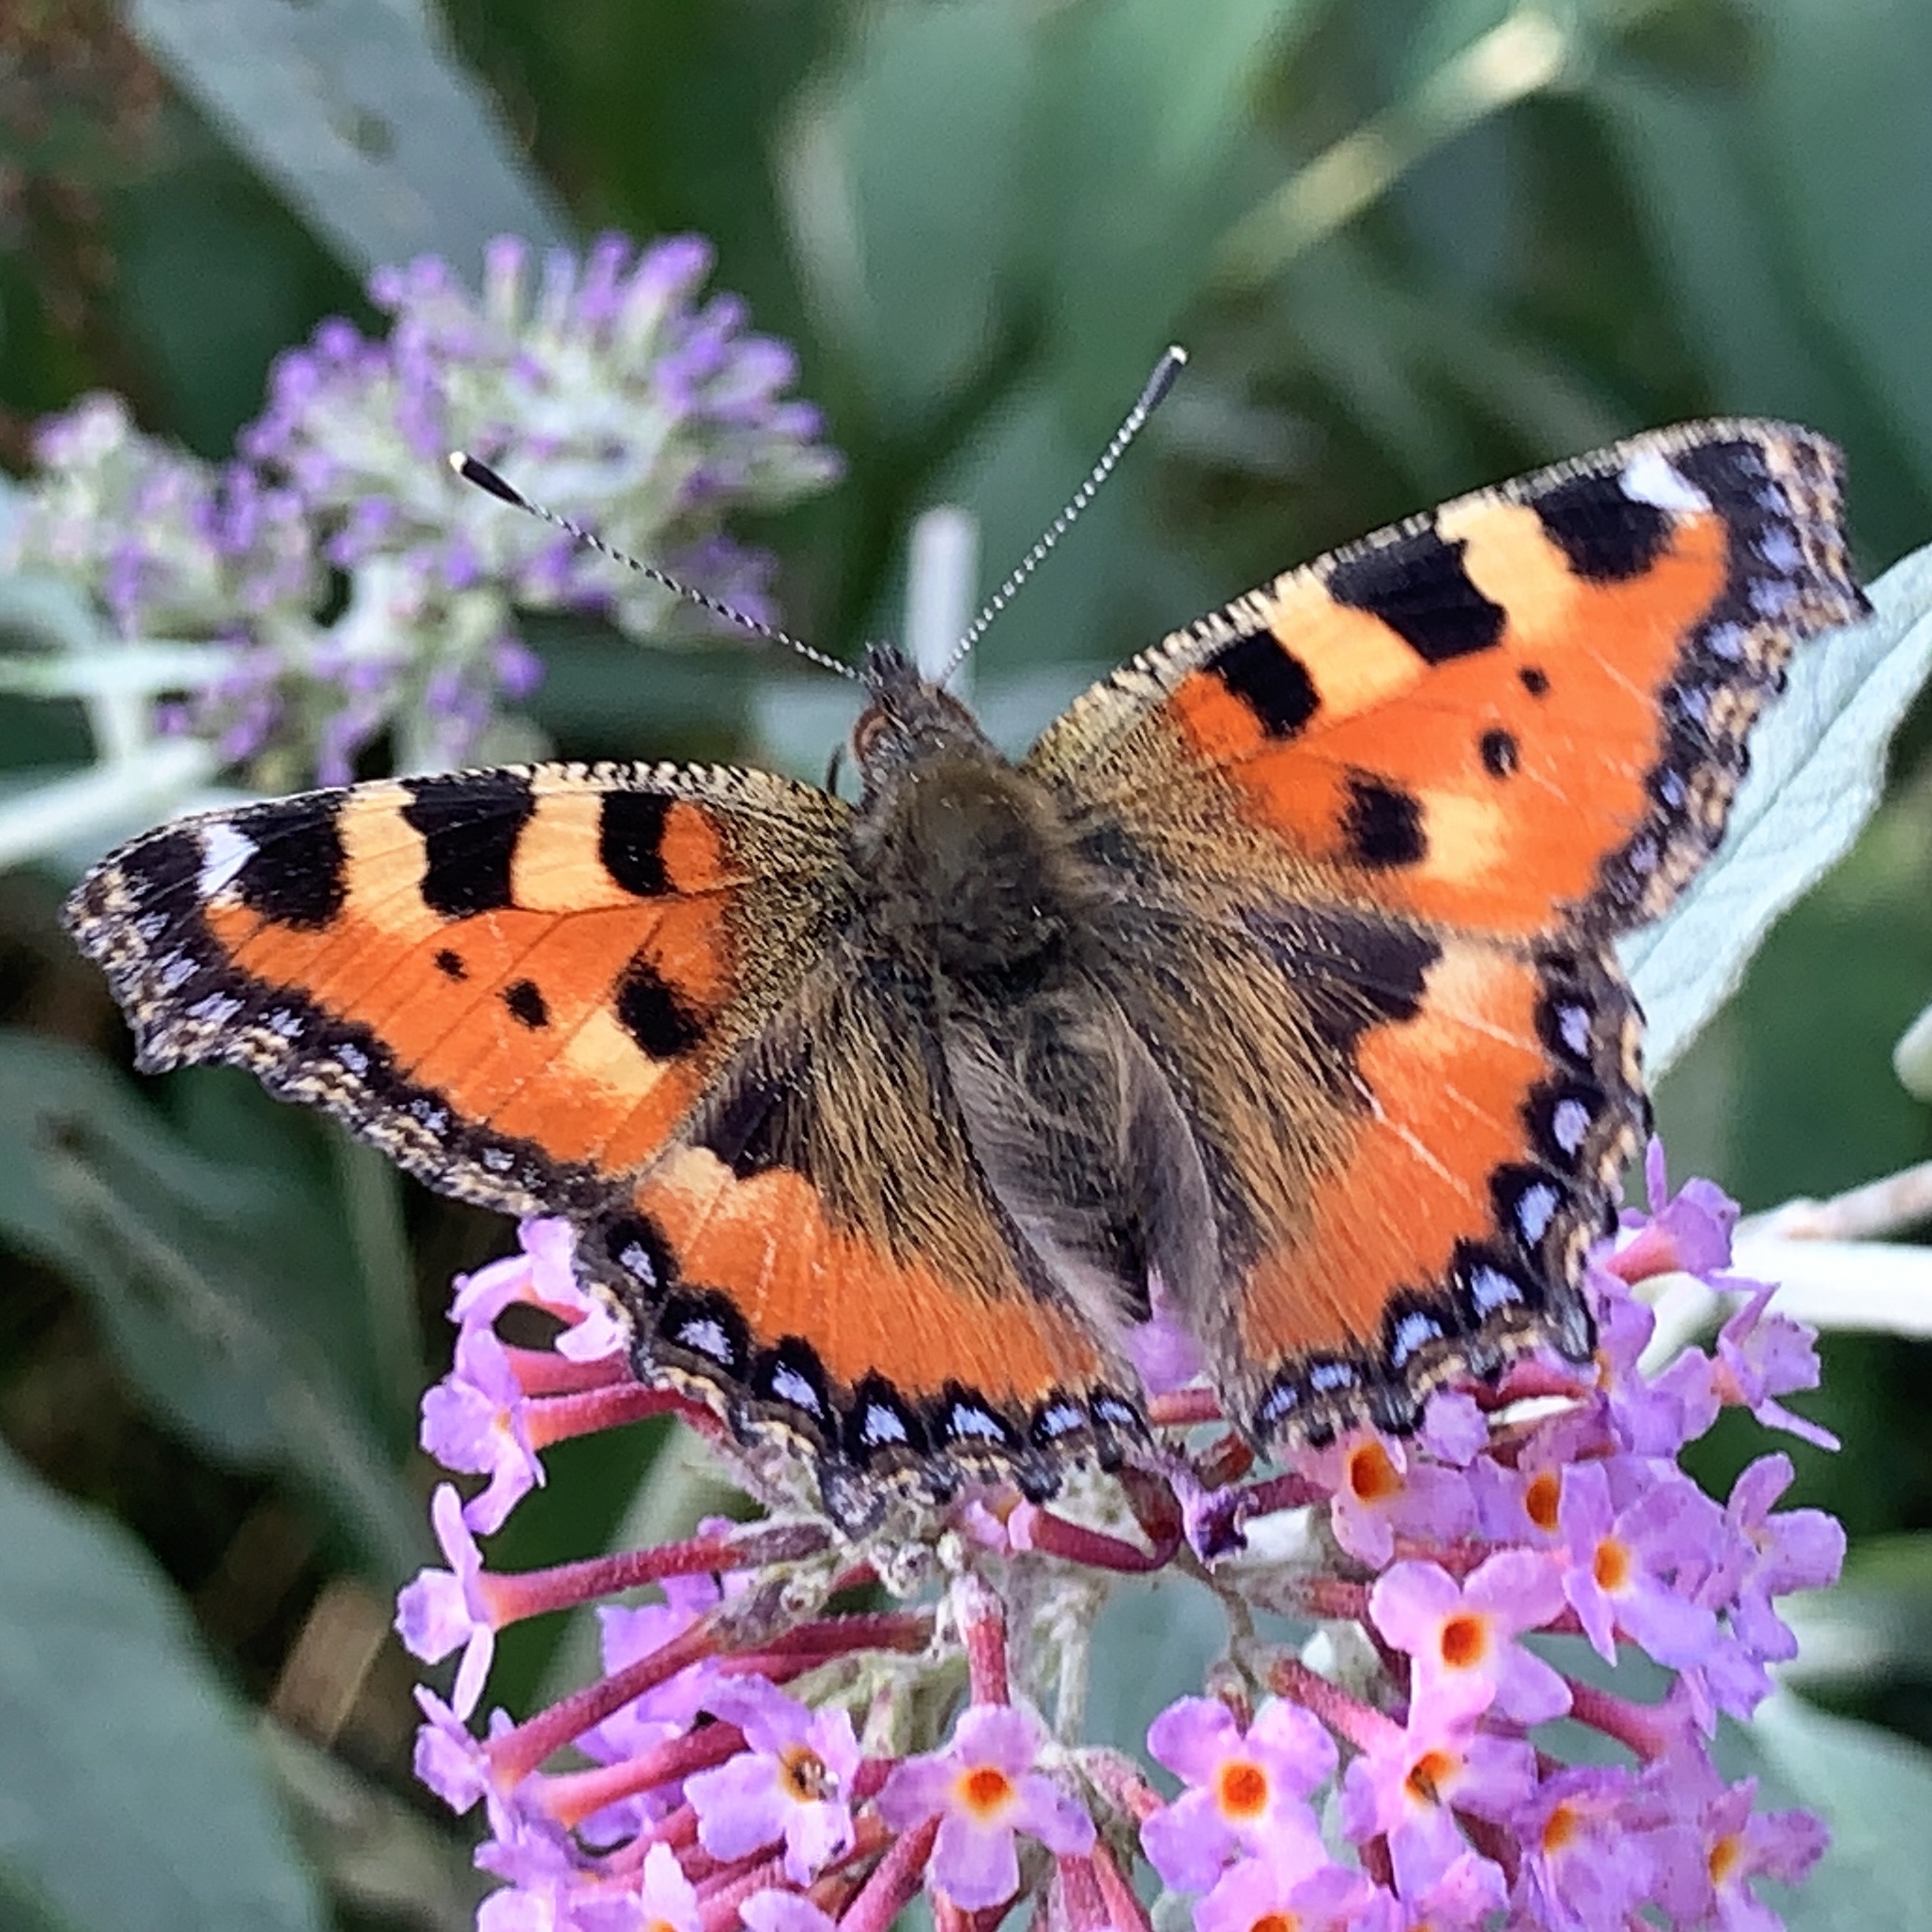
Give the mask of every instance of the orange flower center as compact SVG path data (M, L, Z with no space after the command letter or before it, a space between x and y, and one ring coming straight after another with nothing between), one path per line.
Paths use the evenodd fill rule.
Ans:
M1440 1654L1445 1664L1453 1669L1465 1670L1477 1667L1489 1653L1488 1618L1463 1612L1446 1618L1441 1630L1439 1643Z
M1420 1801L1431 1804L1440 1804L1442 1788L1457 1769L1458 1760L1448 1753L1433 1751L1423 1754L1412 1768L1405 1782L1410 1794Z
M1380 1442L1370 1441L1356 1447L1348 1458L1347 1476L1350 1491L1361 1502L1371 1504L1383 1501L1399 1492L1403 1481Z
M957 1782L955 1790L964 1807L982 1822L993 1820L1015 1801L1015 1786L1006 1773L994 1765L979 1765L965 1771Z
M1538 1473L1531 1479L1524 1495L1524 1510L1531 1522L1544 1533L1553 1533L1559 1524L1558 1508L1560 1493L1560 1479L1554 1472L1546 1470Z
M1580 1836L1581 1821L1575 1810L1568 1804L1558 1803L1552 1811L1541 1832L1541 1847L1546 1856L1561 1852Z
M1741 1853L1741 1842L1738 1834L1728 1834L1715 1841L1708 1854L1708 1868L1713 1886L1722 1886L1737 1866Z
M806 1803L824 1801L829 1796L835 1782L822 1758L807 1745L796 1743L785 1748L779 1755L780 1782L786 1795L796 1802Z
M1592 1565L1593 1576L1599 1587L1608 1594L1617 1594L1628 1586L1632 1568L1631 1553L1627 1545L1615 1538L1606 1538L1598 1544Z
M1249 1932L1298 1932L1300 1921L1297 1914L1277 1910L1265 1913L1252 1921Z
M1269 1793L1269 1783L1265 1771L1250 1761L1234 1761L1222 1766L1218 1779L1218 1799L1223 1815L1231 1818L1248 1819L1260 1816L1266 1808Z

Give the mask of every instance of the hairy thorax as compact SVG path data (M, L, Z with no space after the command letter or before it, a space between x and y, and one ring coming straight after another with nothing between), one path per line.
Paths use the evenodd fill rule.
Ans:
M969 983L1010 980L1022 982L1062 963L1090 924L1103 894L1095 871L1076 854L1053 796L1038 782L988 754L965 750L921 763L869 805L857 828L854 852L873 939L895 952L902 963L943 980Z

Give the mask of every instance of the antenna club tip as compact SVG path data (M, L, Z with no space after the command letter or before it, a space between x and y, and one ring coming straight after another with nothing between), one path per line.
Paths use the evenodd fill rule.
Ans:
M532 509L527 500L487 465L465 452L459 450L449 452L446 459L455 475L515 507Z
M1185 365L1189 360L1189 355L1185 348L1177 344L1169 344L1165 351L1165 360L1178 365Z

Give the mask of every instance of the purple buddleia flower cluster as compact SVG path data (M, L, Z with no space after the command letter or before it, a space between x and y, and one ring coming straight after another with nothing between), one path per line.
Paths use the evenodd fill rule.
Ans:
M1591 1256L1586 1281L1601 1339L1591 1369L1526 1362L1498 1386L1439 1392L1411 1439L1363 1430L1260 1472L1198 1386L1154 1399L1155 1441L1114 1475L1074 1472L1050 1507L989 1484L958 1498L920 1536L855 1538L791 1496L750 1522L706 1522L687 1540L530 1573L491 1572L477 1544L542 1476L547 1444L673 1410L755 1485L710 1412L633 1379L621 1319L576 1280L567 1225L526 1223L520 1252L458 1285L456 1369L425 1402L425 1445L450 1470L486 1479L464 1502L445 1484L433 1512L448 1568L425 1571L401 1596L397 1629L421 1659L460 1658L448 1699L423 1689L418 1772L456 1811L486 1808L480 1864L500 1882L480 1909L479 1932L882 1932L921 1891L944 1932L989 1932L1019 1903L1049 1932L1138 1931L1182 1912L1202 1932L1493 1932L1498 1927L1623 1932L1635 1924L1776 1932L1759 1881L1798 1882L1822 1853L1824 1828L1807 1813L1760 1811L1754 1782L1726 1780L1709 1751L1720 1715L1748 1719L1796 1646L1777 1600L1836 1578L1844 1533L1821 1511L1775 1507L1794 1473L1781 1452L1757 1457L1719 1503L1679 1467L1679 1453L1728 1407L1828 1445L1781 1399L1817 1382L1814 1337L1727 1270L1734 1207L1706 1182L1670 1198L1653 1148L1649 1209ZM1100 1598L1170 1565L1207 1578L1230 1612L1228 1655L1150 1727L1144 1763L1079 1735ZM476 1725L496 1631L528 1615L601 1601L602 1677L545 1710ZM1714 1344L1651 1364L1646 1280L1696 1275L1736 1306ZM535 1306L557 1325L550 1349L510 1347L495 1324L513 1301ZM1613 1667L1639 1652L1665 1672L1665 1694L1639 1698ZM1254 1612L1288 1612L1314 1629L1300 1646L1261 1639Z
M364 746L393 732L399 762L422 769L469 759L500 709L530 694L542 668L516 630L520 611L598 611L640 638L697 618L663 588L487 498L450 474L444 457L460 447L501 466L530 497L753 617L768 616L768 558L725 533L732 513L781 506L829 484L838 470L813 407L790 396L796 361L785 344L747 332L744 305L731 295L700 296L712 258L703 240L680 237L642 248L608 235L580 257L559 251L535 263L514 238L490 245L480 295L434 257L375 274L368 294L391 322L376 339L338 317L274 363L266 411L240 434L235 458L218 466L136 429L119 398L97 394L41 427L39 463L8 546L11 567L55 574L85 593L121 643L169 646L143 690L156 729L191 733L217 746L224 764L266 785L346 781Z

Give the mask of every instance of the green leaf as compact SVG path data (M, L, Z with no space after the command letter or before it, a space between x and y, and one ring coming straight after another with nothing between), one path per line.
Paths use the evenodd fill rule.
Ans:
M494 235L515 233L541 248L568 239L553 201L510 144L492 104L444 44L431 10L372 0L334 0L327 7L265 8L249 0L139 0L129 9L132 28L189 94L356 273L434 251L472 280L480 277L484 246Z
M1181 26L1170 0L1117 0L1049 10L1041 28L1039 85L1028 187L1039 279L1047 292L1050 336L1066 367L1059 386L1089 434L1117 418L1186 312L1198 302L1222 232L1281 172L1281 156L1261 140L1255 105L1264 78L1310 23L1317 8L1277 0L1217 0L1189 8Z
M1723 409L1782 414L1797 420L1843 425L1846 409L1845 385L1835 378L1779 249L1780 234L1764 180L1753 159L1749 104L1724 93L1693 90L1621 57L1611 56L1589 75L1584 97L1599 113L1628 170L1636 207L1649 224L1661 270L1675 293L1677 326L1701 362L1714 404Z
M38 1889L65 1920L97 1932L319 1932L324 1914L266 1794L242 1712L209 1668L173 1594L144 1551L118 1528L49 1492L6 1450L0 1453L0 1910L15 1924L8 1891L30 1899Z
M70 1045L0 1029L0 1117L10 1143L0 1161L0 1230L61 1268L86 1292L125 1372L149 1403L218 1461L242 1467L278 1465L331 1507L386 1576L400 1579L423 1558L426 1538L417 1501L399 1474L394 1451L322 1337L332 1335L344 1354L364 1354L373 1337L362 1321L342 1203L332 1194L305 1193L298 1165L204 1160L102 1064ZM368 1258L379 1258L389 1240L379 1204L364 1208L370 1225L360 1232Z
M1844 0L1825 9L1809 0L1774 0L1755 8L1764 51L1761 107L1765 165L1802 266L1807 294L1880 403L1885 419L1916 455L1920 482L1932 481L1932 338L1924 298L1924 265L1932 254L1932 202L1898 187L1932 177L1932 120L1924 110L1932 86L1932 15L1919 0Z
M889 416L918 417L940 407L991 351L1016 239L1018 155L1034 66L1021 13L1009 0L970 0L954 6L892 5L873 13L845 69L805 108L795 147L789 208L803 270L857 372Z
M1888 1731L1827 1715L1787 1692L1771 1696L1747 1729L1728 1735L1719 1748L1720 1762L1731 1776L1756 1774L1761 1778L1760 1809L1798 1803L1820 1815L1832 1830L1832 1845L1818 1867L1803 1884L1776 1897L1788 1932L1921 1932L1932 1927L1932 1754Z
M1832 1589L1800 1594L1780 1607L1780 1614L1799 1636L1799 1656L1784 1669L1785 1682L1867 1688L1881 1694L1901 1683L1932 1682L1932 1533L1912 1532L1862 1538L1853 1544L1840 1583Z
M1932 547L1902 561L1871 587L1874 617L1800 649L1785 694L1753 735L1752 770L1734 805L1729 831L1718 855L1664 920L1626 939L1618 951L1649 1018L1646 1053L1656 1073L1678 1056L1728 997L1772 922L1846 855L1878 803L1891 735L1932 667Z

